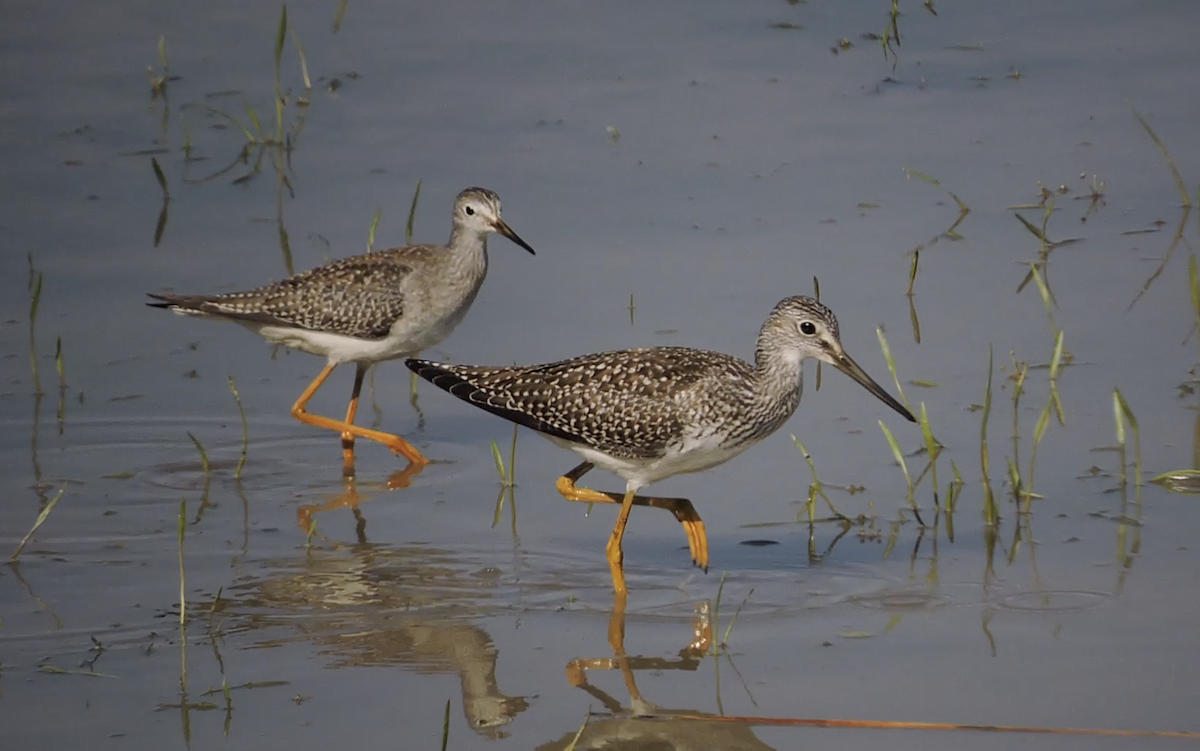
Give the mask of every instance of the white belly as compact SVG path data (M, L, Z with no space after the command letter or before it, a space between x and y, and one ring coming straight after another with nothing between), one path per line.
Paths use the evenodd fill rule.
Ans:
M332 333L251 323L242 323L270 342L324 357L333 362L377 362L396 358L419 351L410 343L390 336L382 339L368 340L345 336Z
M626 480L626 490L635 490L675 475L698 472L720 465L749 448L755 442L746 442L733 446L721 446L718 438L710 436L685 440L664 457L644 460L613 457L593 448L550 436L545 436L556 444L575 452L588 462L608 470Z

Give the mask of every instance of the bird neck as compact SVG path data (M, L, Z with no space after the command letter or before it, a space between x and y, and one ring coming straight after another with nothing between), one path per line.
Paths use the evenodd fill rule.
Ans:
M452 273L461 273L473 276L486 274L488 262L487 253L487 235L467 228L458 224L454 224L448 244L451 256L451 267Z
M794 348L781 346L776 333L772 331L772 321L768 321L761 330L756 344L755 365L757 386L761 393L778 400L782 395L788 395L782 400L791 405L791 411L798 405L802 389L803 373L802 369L804 357Z

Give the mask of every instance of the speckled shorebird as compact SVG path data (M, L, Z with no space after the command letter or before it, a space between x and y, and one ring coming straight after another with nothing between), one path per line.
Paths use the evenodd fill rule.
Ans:
M486 235L496 231L531 253L535 251L501 219L501 203L496 193L476 186L462 191L455 200L451 235L447 245L411 245L342 259L249 291L204 296L150 294L157 302L147 304L179 313L236 322L274 343L328 358L326 366L299 397L290 411L297 421L342 432L345 474L354 473L354 436L380 442L418 467L428 463L424 456L402 437L353 425L365 372L375 363L417 353L443 341L463 319L479 291L488 270ZM357 366L352 394L344 422L306 412L305 406L338 364L351 361Z
M813 357L842 371L908 420L915 421L911 413L872 380L842 348L836 316L817 300L800 296L778 302L759 331L754 365L723 353L676 347L653 347L586 355L543 365L500 367L453 365L408 358L406 365L420 376L465 401L538 432L559 445L573 450L585 460L558 480L556 489L569 501L620 503L622 507L606 549L617 593L624 596L622 539L632 504L669 509L685 528L694 563L707 571L708 549L704 524L688 499L637 496L638 489L676 474L702 471L727 461L777 430L795 411L802 397L802 361ZM575 487L575 483L597 464L626 480L625 495Z

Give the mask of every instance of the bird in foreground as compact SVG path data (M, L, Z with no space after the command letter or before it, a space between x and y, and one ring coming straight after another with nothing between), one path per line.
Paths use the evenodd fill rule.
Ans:
M429 462L416 448L399 436L353 425L365 372L375 363L415 354L443 341L463 319L484 282L488 265L486 235L500 233L533 255L535 251L502 220L500 198L491 190L475 187L463 190L455 200L451 236L446 245L413 245L345 258L251 290L214 295L149 294L156 302L146 304L178 313L239 323L270 342L325 357L328 363L294 403L290 413L303 423L342 432L344 474L354 474L354 437L378 441L419 468ZM308 413L305 407L336 366L349 361L356 365L354 385L345 421Z
M617 594L624 597L622 537L633 504L671 510L685 529L694 563L708 571L708 546L704 524L688 499L637 496L638 489L677 474L701 471L724 463L777 430L794 412L801 401L803 360L813 358L839 369L908 420L916 422L911 412L880 387L843 349L836 318L830 309L811 297L796 296L779 301L759 330L754 364L722 353L679 347L653 347L592 354L542 365L493 367L446 364L417 359L406 359L407 367L430 382L466 402L537 431L560 446L573 450L585 460L557 480L557 491L569 501L622 504L606 550ZM624 495L576 487L575 483L598 464L627 481Z

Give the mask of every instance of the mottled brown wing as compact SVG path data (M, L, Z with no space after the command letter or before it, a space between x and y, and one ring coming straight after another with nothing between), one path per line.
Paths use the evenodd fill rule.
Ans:
M406 365L420 376L461 399L510 420L555 437L593 447L615 456L630 458L651 458L662 455L666 446L682 437L687 417L678 396L708 376L720 354L681 348L649 348L596 354L538 366L498 368L449 365L420 360L407 360Z
M375 339L387 336L390 326L404 314L404 300L400 285L413 269L381 253L346 258L252 290L202 298L199 304L186 305L202 311L231 318L330 332L366 339Z

